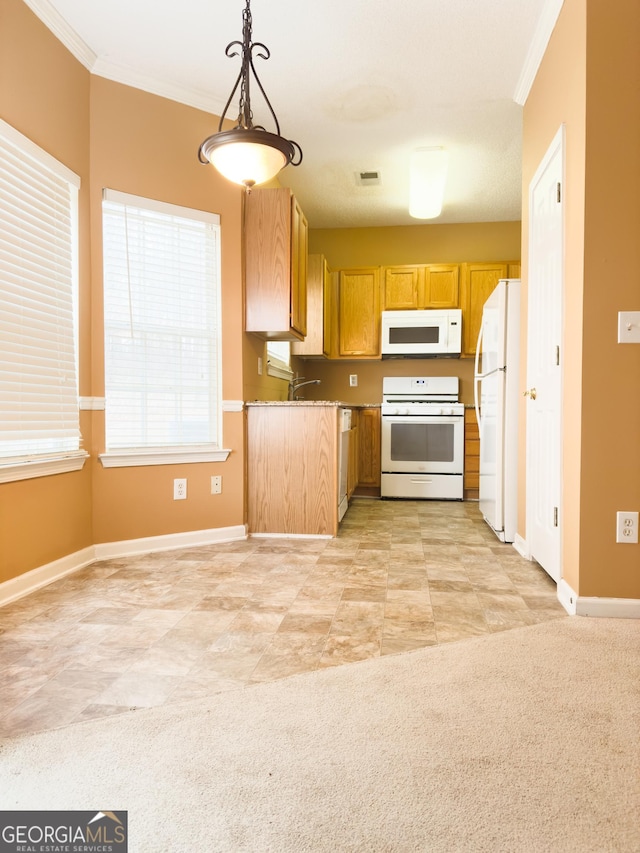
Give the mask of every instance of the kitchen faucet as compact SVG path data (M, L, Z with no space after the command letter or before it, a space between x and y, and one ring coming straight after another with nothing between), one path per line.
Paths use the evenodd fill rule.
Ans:
M296 393L299 388L305 385L312 384L320 384L321 380L317 379L302 381L305 377L297 377L291 380L288 385L288 400L292 401L296 400Z

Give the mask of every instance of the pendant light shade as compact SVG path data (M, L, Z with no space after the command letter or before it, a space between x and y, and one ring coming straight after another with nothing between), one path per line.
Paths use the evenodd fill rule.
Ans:
M410 197L409 212L412 217L420 219L431 219L436 218L441 214L446 182L448 162L448 154L443 147L419 148L411 154L410 171Z
M290 164L296 166L302 161L302 150L298 144L281 136L278 120L255 71L252 52L266 60L271 55L265 45L252 42L252 23L249 0L245 0L246 6L243 12L243 40L230 43L225 52L228 57L237 56L240 49L242 60L241 70L221 116L217 133L209 137L201 144L198 155L203 164L211 163L224 177L249 189L256 184L264 183L277 175L281 169ZM275 125L276 133L269 132L264 127L253 124L253 114L250 99L250 73L254 77L268 107ZM222 127L228 108L238 88L240 89L237 125L230 130L223 131Z

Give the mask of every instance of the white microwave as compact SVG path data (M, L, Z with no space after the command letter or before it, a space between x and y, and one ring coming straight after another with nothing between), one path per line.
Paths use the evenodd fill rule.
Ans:
M462 333L462 309L426 309L424 310L399 310L382 312L382 337L381 348L382 358L392 358L459 357L461 353Z

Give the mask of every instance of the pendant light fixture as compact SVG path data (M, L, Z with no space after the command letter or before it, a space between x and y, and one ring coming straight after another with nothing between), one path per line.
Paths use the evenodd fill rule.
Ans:
M236 183L243 185L249 190L255 185L270 180L283 168L290 164L296 166L302 161L302 150L298 144L281 136L278 120L255 70L253 59L254 49L257 56L266 60L270 57L270 52L264 44L252 41L252 20L249 0L245 0L246 6L243 12L243 39L227 45L225 52L228 57L241 56L241 69L220 119L217 133L210 136L201 144L198 154L200 162L204 164L211 163L223 176ZM253 124L253 114L250 95L250 77L252 73L273 118L276 133L269 132L262 126ZM222 131L223 124L228 108L239 88L239 108L237 122L233 129Z

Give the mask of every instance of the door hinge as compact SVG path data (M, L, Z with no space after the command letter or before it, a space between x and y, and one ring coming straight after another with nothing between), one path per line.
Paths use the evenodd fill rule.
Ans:
M557 181L557 203L561 203L561 183Z
M558 527L558 507L554 507L554 511L553 515L554 517L554 521L553 525L554 527Z
M556 366L559 366L560 364L560 347L558 344L556 347Z

